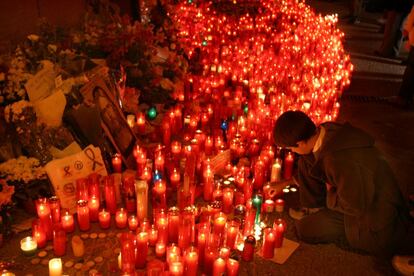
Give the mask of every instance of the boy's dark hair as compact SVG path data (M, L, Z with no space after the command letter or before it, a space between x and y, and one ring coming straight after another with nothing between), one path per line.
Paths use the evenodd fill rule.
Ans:
M300 111L286 111L277 119L273 131L273 135L274 141L278 146L287 147L295 147L299 141L306 141L314 135L316 130L316 127L312 120L304 113Z

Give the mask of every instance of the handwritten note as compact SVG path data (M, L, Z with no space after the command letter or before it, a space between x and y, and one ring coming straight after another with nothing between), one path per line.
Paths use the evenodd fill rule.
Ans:
M53 64L49 63L44 63L44 68L35 74L32 78L28 80L25 86L30 101L34 102L47 97L54 91L55 85L56 72L54 71Z

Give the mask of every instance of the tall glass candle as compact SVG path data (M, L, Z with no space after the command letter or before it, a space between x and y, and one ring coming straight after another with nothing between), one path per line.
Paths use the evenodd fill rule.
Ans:
M66 251L66 234L65 230L62 229L60 224L55 224L53 232L53 243L54 255L57 256L61 256L65 255Z
M205 201L211 201L212 199L214 187L214 175L209 165L208 164L204 172L203 173L204 191L203 196Z
M230 187L228 187L223 189L223 204L222 209L224 213L228 214L232 212L233 208L234 190L234 188Z
M124 173L122 177L123 190L125 206L126 210L131 213L136 211L136 205L135 188L134 183L135 185L135 174L129 173Z
M166 184L164 180L162 179L155 181L153 188L152 189L152 204L153 208L158 209L164 209L167 207L166 198Z
M80 178L76 180L76 199L79 200L87 200L89 199L88 190L88 179L86 178Z
M274 223L273 228L275 231L275 248L279 248L282 247L284 237L284 233L286 228L286 222L282 219L276 219Z
M227 219L227 216L223 213L219 213L215 215L213 223L213 233L219 236L219 237L223 237L226 223Z
M37 245L38 248L42 248L46 246L47 238L46 239L46 234L41 224L39 219L35 219L32 223L32 236L35 241L36 241Z
M66 209L62 215L61 219L61 223L62 227L67 233L70 233L74 231L75 227L73 215L67 210Z
M293 168L294 162L294 154L293 156L292 152L288 152L285 157L283 164L283 177L284 179L288 179L292 177Z
M137 216L141 223L148 215L148 185L146 181L144 180L136 180L135 185L136 194L137 202Z
M174 243L178 243L178 235L180 219L179 210L177 207L170 207L168 211L168 238L169 242Z
M263 237L262 254L263 258L271 259L274 255L275 243L275 236L274 229L270 227L266 227L268 228L265 228L263 233Z
M104 180L105 200L105 204L107 209L111 214L115 214L116 212L116 194L114 182L114 175L104 176Z
M45 232L47 240L51 240L53 236L52 233L52 220L50 206L48 200L45 198L39 198L36 202L36 207L41 226L42 226Z
M236 259L229 258L226 263L226 266L227 276L236 276L238 275L239 267L239 261L235 260Z
M276 212L280 213L283 212L285 203L284 200L279 198L280 199L276 199L275 204L275 208Z
M184 272L184 267L183 263L179 261L176 261L169 264L169 275L174 276L182 276Z
M271 176L270 181L272 182L276 182L281 180L281 170L282 166L281 165L281 160L277 158L273 164L271 170Z
M149 245L151 246L155 246L158 240L158 231L155 225L152 225L148 232L148 237ZM162 240L162 239L158 242L166 244L165 240Z
M184 261L184 274L187 276L197 276L198 265L199 259L198 252L197 248L192 246L193 247L189 247L185 252Z
M213 276L220 276L225 274L226 270L226 262L223 258L219 257L214 261L213 268Z
M165 217L159 217L157 220L158 239L159 242L163 242L166 244L168 244L168 219Z
M111 219L111 214L104 209L102 209L99 213L99 224L102 229L106 229L110 227Z
M171 152L174 160L177 161L180 159L181 153L181 143L178 141L173 141L171 144Z
M180 173L177 168L174 167L172 172L170 176L170 181L172 188L177 189L178 189L180 182Z
M178 235L178 245L182 251L188 248L191 242L192 236L192 234L194 230L194 215L192 209L187 207L181 212L180 217L180 221Z
M232 249L235 247L236 239L238 235L239 231L239 223L235 221L230 221L232 222L227 223L226 228L226 246Z
M121 269L123 273L127 275L131 275L135 270L135 266L134 262L136 261L135 256L136 251L135 250L134 242L134 238L132 234L124 233L121 236Z
M49 197L49 202L51 211L52 221L54 223L59 223L60 221L60 216L61 210L60 201L58 197L54 196L53 195L50 199Z
M141 112L140 112L136 114L136 125L138 130L138 134L143 135L145 133L146 123L145 114Z
M140 269L145 268L148 251L148 233L144 232L140 232L137 236L136 254L135 263L135 267Z
M155 246L155 251L156 257L161 258L165 256L166 250L166 246L165 244L161 242L157 242Z
M147 160L147 156L145 151L143 150L141 150L141 151L137 153L136 161L137 165L137 176L140 177L141 177L143 173L146 166Z
M62 263L61 258L54 258L49 260L49 276L61 276L62 274Z
M77 203L77 216L79 227L81 231L86 231L90 229L90 218L89 214L88 201L83 200L79 200Z
M100 203L99 200L100 199L95 197L97 196L91 196L88 202L89 213L90 217L90 221L95 222L99 221L98 220Z
M88 190L89 198L91 198L93 196L100 200L101 199L100 194L100 179L101 175L97 173L93 173L88 176L88 183L89 181Z

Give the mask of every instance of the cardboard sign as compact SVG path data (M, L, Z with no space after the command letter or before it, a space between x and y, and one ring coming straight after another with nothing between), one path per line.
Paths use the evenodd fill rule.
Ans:
M30 79L29 79L25 85L26 90L30 101L33 102L43 99L47 97L52 93L55 88L55 79L57 74L54 70L52 62L44 62L43 65L45 67L38 72Z
M82 151L76 154L63 158L50 161L45 167L47 173L49 178L52 183L55 193L60 199L62 208L69 209L73 214L76 210L76 180L80 178L86 177L95 172L106 177L107 171L103 161L100 149L91 145L90 145Z

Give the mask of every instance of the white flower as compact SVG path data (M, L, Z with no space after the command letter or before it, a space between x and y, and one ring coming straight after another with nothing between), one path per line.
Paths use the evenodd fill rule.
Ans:
M27 36L27 37L30 41L35 42L37 42L38 41L40 37L38 35L32 34L30 35Z
M57 50L57 46L53 44L49 44L48 46L48 50L52 53L56 53Z

